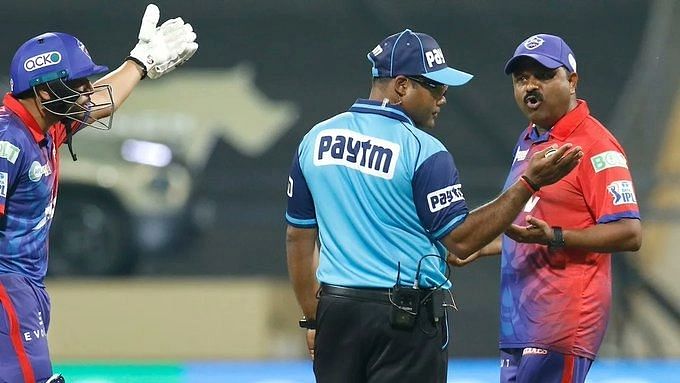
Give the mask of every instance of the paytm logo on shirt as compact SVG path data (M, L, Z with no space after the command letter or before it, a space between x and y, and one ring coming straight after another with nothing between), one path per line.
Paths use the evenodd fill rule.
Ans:
M631 181L625 180L618 180L620 181L615 181L609 184L607 188L613 199L613 205L633 204L637 204L636 197L633 189L633 185Z
M453 203L459 201L464 200L461 188L461 184L454 184L446 187L432 192L427 195L428 204L430 211L434 213L443 209L449 206Z
M318 166L333 165L338 165L353 169L369 175L380 177L388 180L393 178L401 147L396 143L370 136L363 135L347 129L329 129L320 132L316 137L314 155L314 165Z

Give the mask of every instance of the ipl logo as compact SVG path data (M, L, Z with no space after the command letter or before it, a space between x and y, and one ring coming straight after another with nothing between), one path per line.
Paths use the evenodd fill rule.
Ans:
M530 50L533 50L541 46L544 42L544 40L538 36L532 36L525 41L524 44L525 47Z

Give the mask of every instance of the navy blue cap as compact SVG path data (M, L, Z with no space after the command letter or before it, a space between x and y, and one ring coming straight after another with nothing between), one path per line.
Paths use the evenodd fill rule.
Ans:
M553 69L563 66L567 68L570 72L576 72L576 61L573 52L563 39L557 36L546 34L538 34L528 38L517 47L513 56L505 65L505 73L510 74L515 63L522 57L529 57L537 61L542 65L548 68Z
M372 70L373 77L387 77L392 78L399 75L410 76L423 76L439 83L451 86L458 86L467 83L474 75L448 67L441 49L435 39L426 34L412 32L409 28L400 33L389 36L366 55L373 65Z
M57 33L45 33L29 40L19 47L12 60L10 68L10 90L15 96L37 85L60 78L66 81L83 78L108 72L108 67L95 64L91 58L84 44L69 34L55 32Z

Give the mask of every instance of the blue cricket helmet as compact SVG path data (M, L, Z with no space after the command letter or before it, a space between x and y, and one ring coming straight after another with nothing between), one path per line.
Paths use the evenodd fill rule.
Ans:
M44 33L29 40L19 47L12 60L10 68L10 90L13 95L17 95L26 91L37 85L57 79L65 81L79 79L108 72L108 67L95 64L91 58L84 44L75 37L65 33L53 32L55 33Z

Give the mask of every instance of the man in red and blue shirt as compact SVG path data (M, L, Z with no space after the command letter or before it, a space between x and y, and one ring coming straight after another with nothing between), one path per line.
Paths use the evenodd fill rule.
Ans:
M572 51L562 39L554 35L540 34L530 37L520 44L506 65L505 72L512 75L515 100L519 108L529 120L529 125L520 135L505 188L520 179L532 154L552 145L570 142L583 148L584 160L569 174L555 184L540 188L526 183L535 192L504 236L482 249L479 255L490 255L502 251L500 344L501 352L501 382L582 383L598 351L607 327L611 298L611 252L637 251L642 243L640 217L632 180L624 150L613 135L591 115L586 102L576 98L577 81L576 61Z
M28 40L15 53L10 68L10 93L4 96L0 114L0 383L64 383L64 378L52 372L47 340L50 317L50 301L43 282L47 271L49 231L56 204L59 167L57 149L66 142L71 150L71 136L86 126L108 129L114 112L123 102L143 77L157 78L188 59L197 48L191 26L180 19L173 19L156 28L160 12L155 5L149 5L143 21L139 43L119 68L92 84L87 77L108 73L108 68L94 63L83 43L67 33L45 33Z

